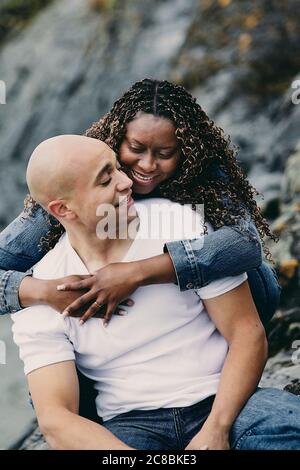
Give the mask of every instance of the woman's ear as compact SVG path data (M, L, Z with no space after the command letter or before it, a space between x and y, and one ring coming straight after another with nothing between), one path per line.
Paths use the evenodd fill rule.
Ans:
M69 220L67 219L72 219L77 216L76 215L68 206L66 201L64 200L54 200L49 203L47 207L49 213L59 220L62 219Z

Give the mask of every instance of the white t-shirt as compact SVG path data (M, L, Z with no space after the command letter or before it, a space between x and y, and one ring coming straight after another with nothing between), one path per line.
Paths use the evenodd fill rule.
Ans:
M247 279L247 274L224 278L196 291L192 290L181 292L176 284L163 284L141 287L131 296L135 303L133 307L128 308L128 316L113 316L108 328L104 328L101 319L91 318L81 327L77 318L64 318L52 308L44 305L27 308L12 315L14 339L20 350L20 356L24 363L25 375L41 367L73 359L82 373L95 381L98 392L96 403L99 416L106 420L127 411L190 406L217 392L220 374L228 349L226 341L219 333L207 313L201 300L218 296L238 286ZM58 243L34 268L34 277L46 279L57 278L72 274L88 274L87 269L71 245L67 235L63 235ZM144 240L136 237L123 261L137 260L161 254L166 239ZM167 208L178 211L177 223L182 223L183 206L164 200L151 199L141 201L144 206L163 201L167 221ZM199 217L199 237L203 232L203 222ZM145 216L139 209L141 203L135 203L141 218Z

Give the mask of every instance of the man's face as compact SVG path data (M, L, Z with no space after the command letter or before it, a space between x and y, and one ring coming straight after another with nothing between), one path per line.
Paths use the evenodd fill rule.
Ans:
M101 148L100 153L95 152L95 156L89 156L84 164L84 155L83 155L75 187L68 207L73 210L82 224L91 232L95 233L97 224L104 217L109 221L113 217L118 227L119 217L127 218L129 209L131 206L131 213L135 213L132 206L134 202L131 196L131 191L132 182L124 172L120 171L120 165L116 158L115 153L107 146ZM108 215L106 208L111 209ZM133 218L128 216L128 221Z

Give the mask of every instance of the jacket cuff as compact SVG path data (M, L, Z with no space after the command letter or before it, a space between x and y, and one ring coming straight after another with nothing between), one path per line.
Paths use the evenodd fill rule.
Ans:
M0 279L0 315L9 314L15 313L23 308L20 304L19 299L19 288L22 280L27 276L32 275L32 269L24 273L16 271L6 271Z
M186 241L177 241L169 242L164 245L164 253L168 252L171 258L174 268L177 280L176 284L180 287L180 291L184 291L190 289L196 289L201 287L201 274L197 266L193 252L192 248L189 241L185 240Z

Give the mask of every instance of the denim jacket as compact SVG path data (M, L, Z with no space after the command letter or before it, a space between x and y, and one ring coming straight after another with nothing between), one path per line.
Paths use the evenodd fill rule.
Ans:
M198 239L192 240L174 241L166 244L164 248L170 255L175 268L178 286L182 291L194 288L200 288L219 278L236 275L257 267L262 263L262 251L257 230L249 217L245 222L244 231L235 226L225 226L204 237L204 244L199 248ZM0 234L0 314L12 313L21 309L18 294L20 283L25 276L33 274L31 269L47 252L39 247L39 241L49 232L49 215L39 206L30 214L24 211Z

